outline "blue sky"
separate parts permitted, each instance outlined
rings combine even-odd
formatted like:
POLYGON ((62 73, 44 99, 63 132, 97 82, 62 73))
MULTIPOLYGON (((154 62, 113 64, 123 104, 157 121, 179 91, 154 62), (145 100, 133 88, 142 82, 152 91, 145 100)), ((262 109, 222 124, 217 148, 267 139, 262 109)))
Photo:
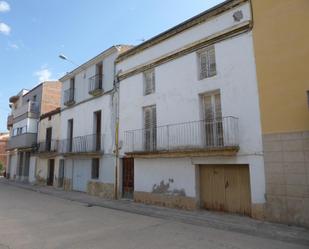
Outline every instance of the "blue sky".
POLYGON ((74 65, 59 59, 58 55, 62 53, 77 63, 80 64, 93 57, 112 45, 117 44, 128 44, 137 45, 144 39, 148 39, 157 34, 223 1, 221 0, 129 0, 124 1, 90 0, 8 0, 0 1, 0 131, 6 131, 6 119, 10 110, 8 106, 8 98, 23 88, 32 88, 42 80, 49 79, 57 79, 67 72, 73 69, 74 65))

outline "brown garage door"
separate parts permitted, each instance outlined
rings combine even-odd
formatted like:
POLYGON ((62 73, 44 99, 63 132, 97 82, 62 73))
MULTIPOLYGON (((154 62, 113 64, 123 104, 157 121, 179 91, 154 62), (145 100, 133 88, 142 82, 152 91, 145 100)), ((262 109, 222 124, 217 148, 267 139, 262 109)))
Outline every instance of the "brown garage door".
POLYGON ((251 214, 250 180, 249 175, 249 169, 248 165, 200 165, 200 191, 201 207, 206 209, 236 213, 247 215, 251 214))

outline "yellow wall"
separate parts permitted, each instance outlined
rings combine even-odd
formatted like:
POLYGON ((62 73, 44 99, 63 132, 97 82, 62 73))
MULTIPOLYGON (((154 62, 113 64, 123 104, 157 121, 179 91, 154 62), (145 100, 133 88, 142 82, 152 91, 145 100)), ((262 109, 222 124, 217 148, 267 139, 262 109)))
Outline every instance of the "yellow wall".
POLYGON ((307 103, 306 91, 309 90, 309 0, 252 0, 254 23, 253 33, 257 68, 257 75, 259 84, 260 102, 263 133, 273 133, 309 130, 309 110, 307 103))

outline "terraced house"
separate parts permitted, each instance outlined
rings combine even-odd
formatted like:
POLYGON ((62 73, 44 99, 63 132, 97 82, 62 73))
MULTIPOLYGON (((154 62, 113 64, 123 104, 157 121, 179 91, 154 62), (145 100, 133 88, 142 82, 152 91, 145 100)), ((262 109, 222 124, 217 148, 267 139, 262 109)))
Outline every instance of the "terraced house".
POLYGON ((262 217, 265 200, 265 182, 261 124, 260 117, 258 92, 252 32, 252 14, 250 2, 245 0, 234 0, 225 2, 190 19, 121 54, 117 59, 116 69, 120 85, 119 124, 122 164, 121 168, 123 196, 133 196, 135 201, 189 209, 202 208, 244 214, 256 217, 262 217))
POLYGON ((61 120, 60 131, 61 129, 59 151, 64 158, 64 183, 65 189, 79 191, 108 198, 114 198, 115 194, 115 169, 116 165, 115 142, 115 126, 117 102, 114 86, 114 62, 118 55, 130 47, 125 46, 113 46, 72 71, 60 79, 62 83, 61 120))
POLYGON ((60 107, 55 109, 41 115, 39 120, 38 127, 38 131, 37 144, 35 154, 36 158, 35 177, 35 184, 41 184, 51 186, 60 187, 60 188, 64 187, 64 160, 59 152, 60 148, 60 116, 61 114, 60 107))
POLYGON ((36 151, 38 127, 38 123, 40 115, 50 111, 60 105, 60 96, 61 84, 57 81, 46 81, 29 90, 22 89, 18 94, 11 97, 10 100, 11 114, 8 116, 7 125, 10 132, 10 137, 8 143, 9 158, 8 159, 8 177, 17 180, 35 182, 35 172, 36 158, 33 152, 36 151))

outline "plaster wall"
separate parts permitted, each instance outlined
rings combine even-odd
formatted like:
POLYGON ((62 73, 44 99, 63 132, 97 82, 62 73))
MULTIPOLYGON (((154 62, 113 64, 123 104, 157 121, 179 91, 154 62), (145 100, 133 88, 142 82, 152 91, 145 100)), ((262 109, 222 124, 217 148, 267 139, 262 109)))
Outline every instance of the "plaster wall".
POLYGON ((240 24, 234 20, 233 15, 236 11, 242 11, 243 15, 242 23, 251 19, 251 15, 250 6, 248 2, 234 8, 219 15, 215 16, 204 22, 194 27, 189 30, 184 31, 154 46, 149 48, 118 63, 116 73, 120 68, 124 72, 136 66, 146 63, 159 57, 183 47, 188 44, 204 38, 224 30, 234 25, 240 24))

